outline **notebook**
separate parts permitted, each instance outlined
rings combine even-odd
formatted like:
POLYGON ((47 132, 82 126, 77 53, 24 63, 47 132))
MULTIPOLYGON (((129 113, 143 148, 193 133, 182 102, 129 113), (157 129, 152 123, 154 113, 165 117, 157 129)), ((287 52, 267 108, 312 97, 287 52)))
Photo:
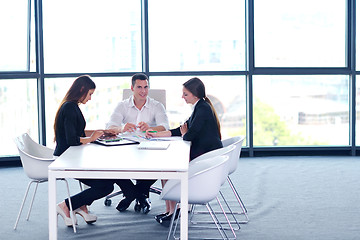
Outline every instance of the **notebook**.
POLYGON ((117 136, 115 136, 110 137, 99 138, 93 143, 95 143, 107 146, 112 146, 125 145, 134 144, 138 144, 139 142, 133 140, 127 139, 122 138, 122 137, 117 136))
POLYGON ((143 141, 136 147, 139 149, 150 149, 161 150, 165 150, 169 147, 170 143, 169 141, 143 141))

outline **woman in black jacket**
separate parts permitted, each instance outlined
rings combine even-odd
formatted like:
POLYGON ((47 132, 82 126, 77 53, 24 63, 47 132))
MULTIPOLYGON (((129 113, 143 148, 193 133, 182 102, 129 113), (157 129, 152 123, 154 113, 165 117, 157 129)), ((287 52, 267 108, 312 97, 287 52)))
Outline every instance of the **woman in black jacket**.
MULTIPOLYGON (((190 161, 199 156, 207 152, 223 147, 221 140, 220 125, 216 112, 210 100, 206 95, 205 90, 205 86, 201 80, 195 77, 189 80, 183 84, 183 93, 182 98, 189 104, 193 104, 193 111, 189 119, 182 125, 175 129, 154 133, 149 129, 146 134, 150 137, 159 137, 182 136, 184 140, 191 141, 190 154, 190 161)), ((155 218, 158 222, 167 226, 168 225, 175 210, 175 202, 170 201, 166 201, 166 212, 158 215, 155 218)), ((179 211, 175 212, 177 216, 179 211)))
MULTIPOLYGON (((75 146, 89 143, 94 141, 104 133, 102 130, 85 130, 86 123, 83 115, 79 107, 79 104, 85 104, 89 101, 96 88, 95 84, 88 75, 84 75, 79 77, 75 80, 62 101, 56 114, 54 127, 56 146, 54 153, 54 156, 59 156, 71 146, 75 146)), ((81 215, 87 223, 91 223, 97 220, 96 216, 88 213, 87 205, 91 205, 93 201, 101 198, 111 193, 114 188, 112 180, 90 179, 77 179, 91 188, 89 188, 71 197, 72 208, 74 209, 74 213, 81 215)), ((72 226, 72 222, 70 216, 70 210, 68 199, 66 199, 57 205, 57 211, 63 218, 67 226, 72 226)))

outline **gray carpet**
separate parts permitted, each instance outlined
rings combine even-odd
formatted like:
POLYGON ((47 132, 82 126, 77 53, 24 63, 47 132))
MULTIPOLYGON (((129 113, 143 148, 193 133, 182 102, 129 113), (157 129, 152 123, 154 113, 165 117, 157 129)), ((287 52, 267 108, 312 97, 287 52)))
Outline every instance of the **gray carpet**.
MULTIPOLYGON (((237 171, 231 176, 238 189, 247 208, 250 220, 248 224, 242 225, 240 230, 236 231, 237 239, 247 240, 270 239, 329 240, 336 239, 343 240, 360 239, 360 157, 260 157, 258 158, 241 158, 237 171)), ((151 198, 153 208, 148 215, 138 214, 133 211, 133 205, 125 213, 120 213, 114 209, 120 197, 116 197, 110 207, 105 207, 102 200, 95 202, 91 207, 91 211, 98 216, 98 220, 95 224, 87 225, 82 219, 78 218, 78 233, 74 234, 71 228, 65 227, 60 216, 58 227, 58 239, 166 239, 167 229, 155 222, 154 216, 164 210, 164 206, 158 195, 152 194, 151 198)), ((14 224, 28 181, 21 167, 1 167, 0 172, 1 185, 0 190, 0 239, 48 239, 47 192, 47 184, 40 184, 29 222, 25 220, 27 204, 20 220, 17 230, 13 230, 14 224)), ((220 236, 215 229, 207 230, 189 228, 189 237, 205 238, 210 237, 218 238, 220 236)), ((66 196, 65 183, 58 181, 58 201, 62 200, 66 196)), ((71 180, 71 192, 79 192, 79 185, 75 180, 71 180)), ((224 185, 222 190, 226 196, 231 197, 228 185, 224 185)), ((233 199, 230 204, 235 204, 233 199)), ((209 217, 205 215, 200 218, 209 217)))

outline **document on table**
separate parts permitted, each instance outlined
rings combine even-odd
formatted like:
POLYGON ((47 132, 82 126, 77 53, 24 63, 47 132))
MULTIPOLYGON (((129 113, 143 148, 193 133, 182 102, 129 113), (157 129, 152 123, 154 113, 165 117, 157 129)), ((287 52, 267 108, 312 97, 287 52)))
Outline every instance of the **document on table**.
POLYGON ((165 150, 169 147, 170 143, 169 141, 143 141, 136 147, 139 149, 148 149, 161 150, 165 150))

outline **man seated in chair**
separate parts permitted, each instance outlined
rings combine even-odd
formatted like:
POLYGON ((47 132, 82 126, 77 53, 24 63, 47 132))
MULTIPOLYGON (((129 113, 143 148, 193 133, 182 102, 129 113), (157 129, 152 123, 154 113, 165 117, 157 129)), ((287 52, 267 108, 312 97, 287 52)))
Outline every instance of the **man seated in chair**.
MULTIPOLYGON (((169 129, 169 124, 164 105, 148 96, 149 86, 148 76, 142 73, 137 73, 132 76, 131 89, 133 91, 133 95, 119 103, 112 114, 109 121, 106 125, 107 132, 113 134, 123 133, 124 132, 145 131, 150 128, 157 131, 163 131, 169 129)), ((122 190, 124 197, 119 203, 116 208, 119 211, 125 211, 136 198, 136 203, 134 209, 137 212, 149 213, 151 207, 149 199, 149 190, 151 185, 157 181, 155 180, 136 180, 136 185, 130 180, 120 180, 116 182, 122 190)))

